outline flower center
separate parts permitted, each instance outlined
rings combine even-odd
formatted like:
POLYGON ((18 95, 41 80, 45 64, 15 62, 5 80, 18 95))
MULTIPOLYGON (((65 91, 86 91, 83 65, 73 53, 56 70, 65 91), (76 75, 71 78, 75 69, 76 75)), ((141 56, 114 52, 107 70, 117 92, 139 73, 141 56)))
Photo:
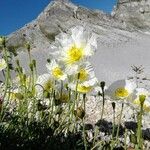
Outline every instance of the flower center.
POLYGON ((67 53, 68 56, 67 61, 68 64, 72 64, 81 60, 83 56, 83 48, 78 48, 75 46, 74 46, 70 48, 67 53))
POLYGON ((86 70, 85 69, 81 69, 79 72, 80 76, 79 74, 79 80, 83 81, 87 80, 88 76, 88 74, 86 70))
POLYGON ((57 67, 52 70, 52 74, 54 77, 59 79, 59 78, 64 75, 63 74, 62 70, 58 67, 57 67))
POLYGON ((129 96, 129 92, 124 88, 118 88, 117 90, 116 88, 115 95, 117 98, 124 98, 129 96))
POLYGON ((43 85, 44 90, 49 91, 53 86, 52 82, 53 81, 49 80, 44 84, 44 87, 43 85))
POLYGON ((90 86, 86 86, 79 84, 77 90, 79 92, 83 93, 87 93, 91 91, 92 87, 90 86))

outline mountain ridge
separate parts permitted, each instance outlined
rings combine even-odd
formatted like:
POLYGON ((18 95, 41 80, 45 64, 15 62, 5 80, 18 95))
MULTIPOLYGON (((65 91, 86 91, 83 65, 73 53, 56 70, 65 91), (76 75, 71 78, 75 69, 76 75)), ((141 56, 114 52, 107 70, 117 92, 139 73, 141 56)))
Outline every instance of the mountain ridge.
MULTIPOLYGON (((45 36, 51 41, 49 42, 54 41, 55 36, 61 32, 62 31, 64 31, 68 29, 74 25, 90 24, 108 28, 111 27, 123 30, 126 30, 126 28, 123 23, 110 15, 102 12, 100 10, 99 12, 88 9, 84 7, 82 7, 75 5, 71 2, 56 1, 52 1, 36 19, 29 23, 24 26, 24 27, 13 33, 8 36, 8 45, 18 47, 25 44, 28 40, 29 42, 32 35, 35 39, 31 38, 33 40, 37 39, 35 33, 42 36, 41 39, 44 35, 45 36)), ((127 30, 132 31, 136 30, 133 28, 128 28, 127 30)))

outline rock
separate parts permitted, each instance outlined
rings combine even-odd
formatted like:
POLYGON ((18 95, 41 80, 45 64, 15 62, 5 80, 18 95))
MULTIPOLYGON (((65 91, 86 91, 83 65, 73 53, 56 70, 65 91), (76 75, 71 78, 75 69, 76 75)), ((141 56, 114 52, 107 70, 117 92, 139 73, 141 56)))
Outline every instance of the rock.
POLYGON ((120 19, 127 24, 128 27, 134 26, 135 27, 139 30, 145 30, 150 29, 150 0, 119 0, 116 8, 114 9, 113 14, 115 17, 116 18, 120 19))

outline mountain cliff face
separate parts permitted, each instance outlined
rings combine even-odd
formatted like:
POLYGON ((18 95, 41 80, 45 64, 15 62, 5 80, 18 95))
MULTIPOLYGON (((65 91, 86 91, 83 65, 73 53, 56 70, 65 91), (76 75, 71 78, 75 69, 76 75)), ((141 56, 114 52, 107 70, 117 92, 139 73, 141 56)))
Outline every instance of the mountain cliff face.
POLYGON ((150 28, 150 0, 119 0, 116 6, 111 15, 103 12, 99 10, 90 10, 86 8, 75 5, 68 0, 56 0, 51 2, 39 16, 33 21, 14 33, 10 34, 8 38, 8 45, 13 46, 19 48, 23 46, 27 41, 32 42, 33 47, 37 47, 41 46, 41 42, 46 46, 42 48, 47 48, 50 42, 54 41, 56 35, 60 33, 61 31, 66 32, 71 27, 80 24, 92 28, 94 32, 95 32, 101 36, 104 43, 110 45, 108 44, 113 44, 119 39, 124 40, 128 40, 130 36, 127 38, 127 34, 121 31, 128 31, 132 32, 141 30, 142 31, 148 31, 150 28), (113 41, 109 41, 108 35, 109 33, 109 37, 112 37, 113 41), (117 36, 113 35, 117 33, 117 36))
POLYGON ((127 28, 129 26, 133 26, 140 30, 146 30, 150 29, 150 0, 118 0, 117 7, 116 5, 115 9, 112 14, 117 18, 126 24, 127 28))
POLYGON ((129 70, 131 65, 143 65, 147 68, 146 72, 150 72, 149 65, 149 60, 150 54, 149 50, 150 44, 150 34, 149 30, 150 26, 150 12, 150 0, 129 0, 119 0, 114 10, 111 15, 103 12, 99 10, 90 10, 86 8, 76 5, 67 0, 56 0, 51 2, 37 18, 19 30, 13 33, 8 36, 8 47, 17 49, 23 65, 26 69, 28 59, 24 46, 28 42, 30 42, 32 50, 32 54, 35 59, 37 59, 38 69, 39 73, 46 72, 45 65, 48 55, 51 51, 50 44, 55 40, 55 36, 62 32, 66 32, 71 27, 78 25, 82 25, 86 28, 90 28, 95 33, 98 35, 98 52, 91 61, 96 69, 95 69, 97 76, 100 80, 104 80, 108 83, 111 83, 116 80, 124 78, 129 74, 129 70))
MULTIPOLYGON (((78 25, 83 25, 92 28, 94 32, 106 38, 106 43, 110 42, 109 41, 107 34, 111 37, 112 36, 114 36, 115 32, 114 30, 119 30, 117 29, 126 30, 126 28, 123 23, 110 15, 98 10, 93 11, 83 7, 77 6, 70 2, 65 0, 55 0, 50 3, 45 9, 37 18, 37 19, 26 25, 21 29, 16 32, 11 34, 8 38, 8 45, 10 46, 14 46, 18 48, 25 44, 27 41, 32 42, 33 46, 33 47, 37 47, 41 46, 41 42, 46 46, 42 48, 44 48, 48 47, 50 42, 54 41, 56 35, 60 33, 61 31, 66 32, 70 27, 78 25)), ((134 30, 134 28, 130 28, 127 30, 134 30)))

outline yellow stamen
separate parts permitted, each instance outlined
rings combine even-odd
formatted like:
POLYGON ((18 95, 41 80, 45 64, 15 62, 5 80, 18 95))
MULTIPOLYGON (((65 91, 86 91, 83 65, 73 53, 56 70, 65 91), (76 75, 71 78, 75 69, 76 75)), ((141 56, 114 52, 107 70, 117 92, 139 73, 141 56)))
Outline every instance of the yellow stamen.
POLYGON ((87 80, 88 76, 88 74, 86 70, 85 69, 81 69, 79 72, 80 76, 79 74, 79 80, 83 81, 87 80))
POLYGON ((79 92, 83 93, 87 93, 91 91, 92 89, 92 87, 90 86, 86 86, 79 84, 77 90, 79 92))
POLYGON ((83 57, 83 50, 84 52, 83 48, 79 48, 74 45, 75 46, 73 46, 69 49, 67 53, 67 57, 66 62, 69 64, 74 64, 76 62, 80 61, 83 57))
POLYGON ((62 77, 63 75, 63 74, 62 70, 58 67, 54 68, 52 71, 52 75, 56 78, 58 79, 62 77))
POLYGON ((12 92, 8 93, 10 94, 9 97, 10 100, 15 100, 16 98, 16 93, 12 92))
POLYGON ((129 96, 129 92, 124 88, 118 88, 115 92, 115 97, 118 98, 125 98, 129 96))

